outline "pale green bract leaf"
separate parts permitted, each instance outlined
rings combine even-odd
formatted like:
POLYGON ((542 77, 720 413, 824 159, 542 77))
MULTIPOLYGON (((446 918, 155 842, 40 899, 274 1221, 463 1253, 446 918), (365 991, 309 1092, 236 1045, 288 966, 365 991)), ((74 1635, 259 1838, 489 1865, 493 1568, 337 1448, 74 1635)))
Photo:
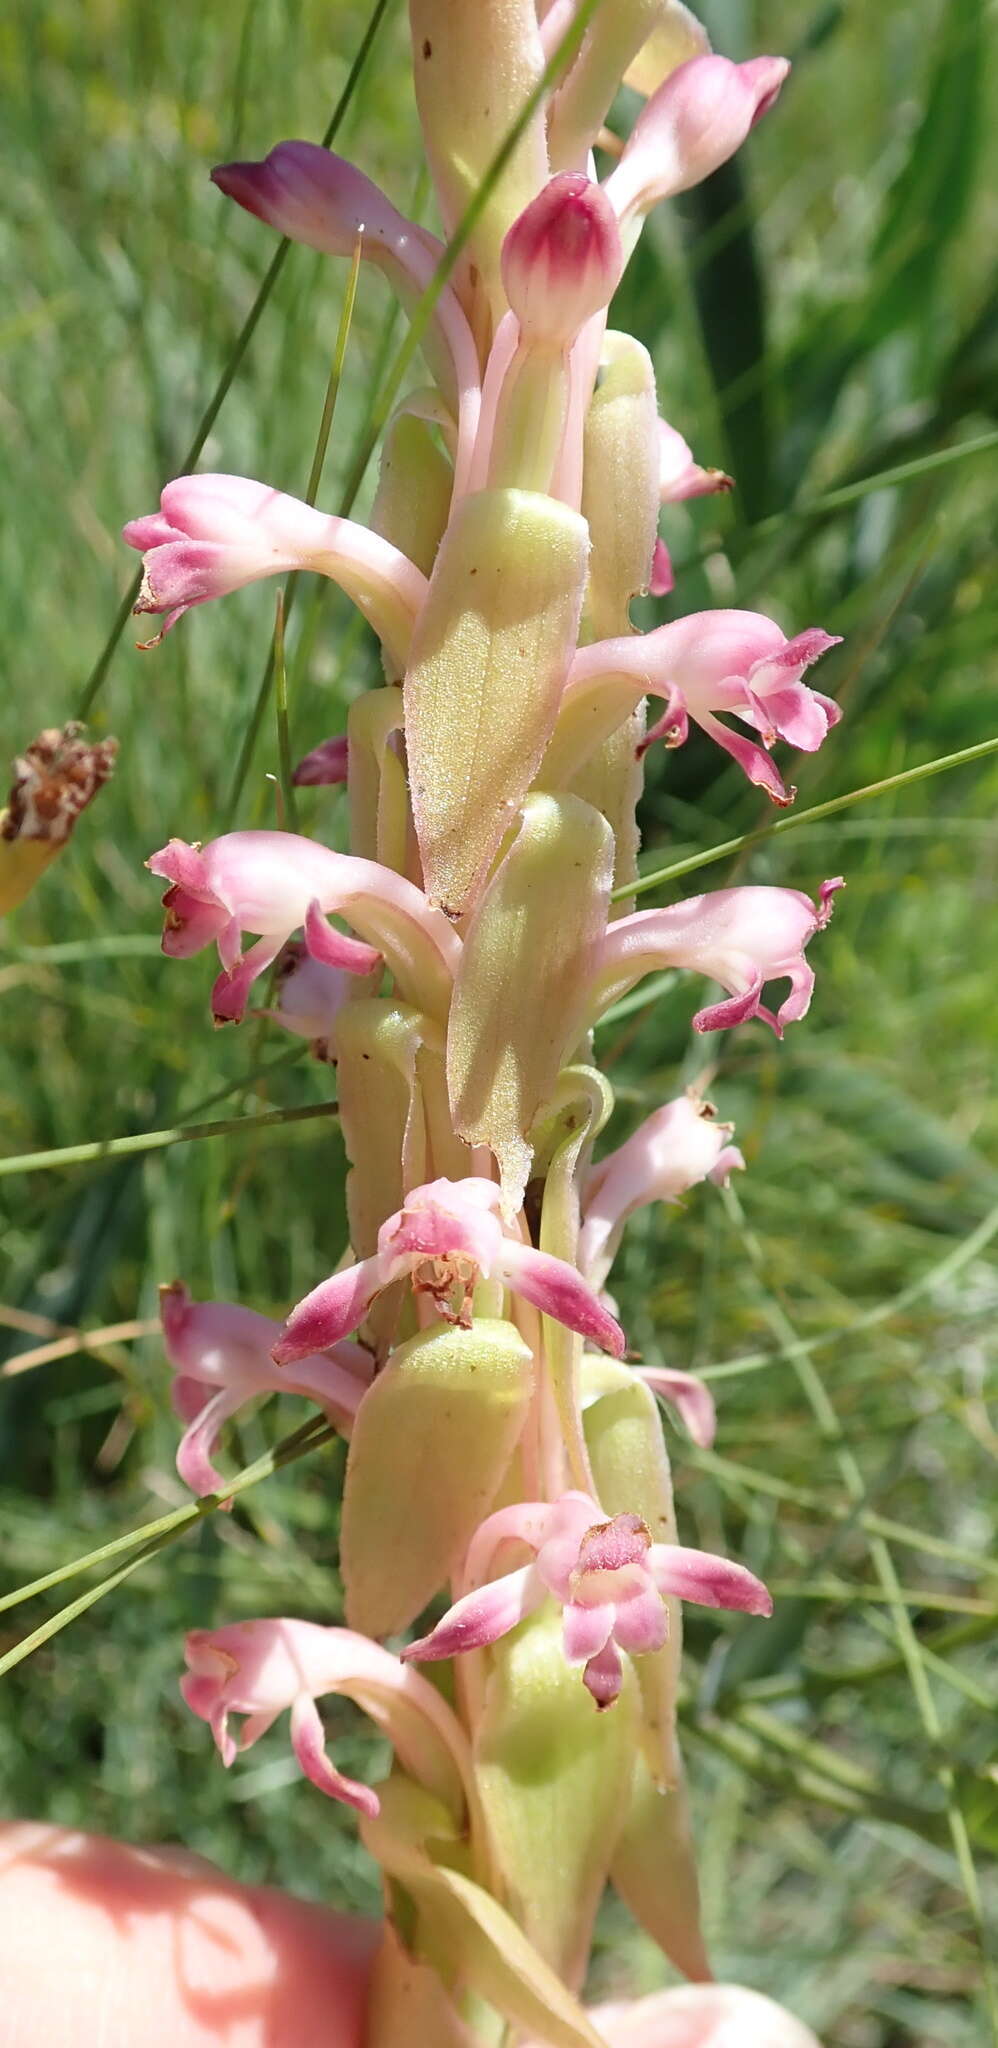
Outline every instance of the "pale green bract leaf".
POLYGON ((612 834, 603 816, 574 796, 536 793, 526 800, 519 829, 469 924, 455 984, 448 1031, 448 1077, 455 1127, 471 1143, 490 1146, 500 1163, 506 1199, 516 1209, 530 1169, 529 1133, 583 1029, 586 977, 605 929, 613 856, 612 834))
POLYGON ((675 1787, 664 1791, 654 1783, 643 1755, 637 1756, 627 1811, 610 1866, 610 1880, 644 1930, 651 1935, 677 1969, 692 1981, 707 1981, 712 1977, 700 1923, 699 1889, 686 1790, 681 1775, 675 1787))
POLYGON ((473 1531, 491 1507, 521 1431, 532 1389, 533 1355, 510 1323, 476 1317, 470 1329, 440 1323, 396 1348, 360 1403, 352 1433, 343 1504, 341 1558, 350 1626, 379 1637, 407 1627, 459 1565, 473 1531))
POLYGON ((448 1981, 456 1975, 507 2020, 543 2040, 547 2048, 606 2048, 583 2010, 516 1923, 489 1893, 462 1871, 433 1860, 432 1850, 452 1857, 461 1854, 446 1810, 409 1783, 394 1779, 378 1789, 382 1809, 376 1820, 361 1820, 363 1842, 385 1873, 403 1888, 419 1910, 418 1944, 448 1981))
POLYGON ((476 1777, 507 1900, 529 1938, 566 1983, 577 1989, 583 1979, 595 1915, 627 1804, 637 1746, 635 1685, 628 1681, 612 1710, 601 1714, 581 1681, 581 1673, 564 1662, 561 1611, 550 1602, 493 1649, 475 1751, 476 1777))
POLYGON ((554 724, 577 637, 588 560, 588 530, 584 519, 559 501, 534 491, 502 489, 476 492, 457 505, 444 536, 411 647, 404 685, 406 743, 413 811, 427 896, 456 918, 468 909, 538 768, 554 724))

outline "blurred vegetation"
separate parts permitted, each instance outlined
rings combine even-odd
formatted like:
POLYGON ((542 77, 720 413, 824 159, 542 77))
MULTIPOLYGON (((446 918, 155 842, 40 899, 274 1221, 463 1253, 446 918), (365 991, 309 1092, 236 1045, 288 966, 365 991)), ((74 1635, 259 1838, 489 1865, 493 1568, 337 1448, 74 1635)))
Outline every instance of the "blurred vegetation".
MULTIPOLYGON (((730 1199, 704 1190, 683 1211, 638 1219, 614 1279, 626 1323, 646 1357, 713 1373, 721 1420, 715 1454, 673 1441, 683 1538, 743 1556, 781 1595, 770 1628, 689 1614, 686 1718, 708 1923, 718 1971, 785 1998, 832 2048, 978 2048, 986 2029, 974 1887, 995 1898, 998 1797, 992 1736, 998 1577, 988 1561, 996 1436, 984 1403, 998 1297, 993 918, 998 770, 988 761, 867 804, 704 871, 703 888, 739 874, 806 887, 842 870, 850 887, 815 949, 817 1000, 782 1048, 758 1027, 692 1045, 687 984, 607 1025, 600 1046, 619 1091, 619 1130, 704 1073, 750 1165, 730 1199)), ((787 49, 796 70, 735 165, 653 221, 614 314, 655 349, 663 408, 704 459, 731 467, 739 493, 669 512, 679 611, 737 602, 844 635, 819 678, 847 711, 820 757, 796 764, 802 807, 989 736, 995 678, 994 453, 958 453, 995 427, 998 291, 980 252, 996 243, 996 106, 983 3, 713 0, 711 30, 728 55, 787 49), (946 449, 955 459, 827 510, 805 510, 830 492, 946 449)), ((267 232, 218 198, 206 179, 212 161, 324 130, 369 15, 357 0, 233 0, 165 13, 124 0, 11 0, 0 29, 9 108, 1 325, 3 753, 74 711, 132 571, 116 533, 177 469, 274 251, 267 232)), ((127 629, 91 717, 122 740, 119 771, 64 858, 0 939, 0 1116, 7 1155, 323 1099, 329 1075, 288 1053, 272 1026, 211 1034, 207 957, 182 968, 159 957, 156 895, 141 862, 166 837, 218 831, 268 651, 274 592, 266 586, 196 614, 156 654, 136 655, 127 629)), ((180 1837, 235 1872, 374 1910, 376 1884, 347 1816, 300 1783, 280 1731, 226 1776, 175 1692, 182 1629, 264 1611, 336 1618, 336 1447, 291 1466, 150 1564, 3 1680, 0 1750, 6 1808, 147 1840, 180 1837)), ((95 1329, 153 1315, 160 1279, 279 1313, 340 1255, 344 1158, 336 1132, 305 1122, 2 1181, 0 1316, 14 1368, 55 1327, 95 1329)), ((164 1359, 153 1337, 15 1371, 0 1402, 0 1535, 12 1589, 182 1502, 164 1359)), ((307 477, 346 284, 345 270, 293 249, 201 459, 300 492, 307 477)), ((653 763, 643 819, 652 869, 761 823, 756 793, 698 740, 653 763)), ((401 4, 391 4, 337 142, 406 207, 425 206, 401 4)), ((336 595, 305 588, 288 632, 295 752, 336 730, 376 662, 336 595)), ((380 283, 362 279, 320 503, 335 506, 397 330, 380 283)), ((662 1960, 609 1902, 593 1971, 602 1992, 661 1982, 662 1960)), ((275 821, 276 735, 269 710, 235 814, 243 824, 275 821)), ((249 1461, 302 1418, 290 1398, 253 1417, 230 1448, 249 1461)), ((0 1652, 89 1584, 93 1574, 2 1615, 0 1652)), ((365 1728, 334 1706, 337 1758, 352 1771, 379 1767, 365 1728)), ((337 792, 302 792, 304 828, 335 839, 342 826, 337 792)))

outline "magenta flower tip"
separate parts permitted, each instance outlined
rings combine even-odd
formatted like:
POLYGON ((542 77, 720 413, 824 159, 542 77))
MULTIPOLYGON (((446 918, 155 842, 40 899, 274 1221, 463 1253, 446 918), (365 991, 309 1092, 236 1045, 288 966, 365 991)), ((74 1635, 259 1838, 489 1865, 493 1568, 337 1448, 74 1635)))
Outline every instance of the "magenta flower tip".
POLYGON ((502 273, 507 296, 526 339, 555 346, 570 346, 587 319, 607 305, 621 274, 623 255, 615 214, 600 186, 580 173, 564 172, 552 178, 509 229, 502 247, 502 273))

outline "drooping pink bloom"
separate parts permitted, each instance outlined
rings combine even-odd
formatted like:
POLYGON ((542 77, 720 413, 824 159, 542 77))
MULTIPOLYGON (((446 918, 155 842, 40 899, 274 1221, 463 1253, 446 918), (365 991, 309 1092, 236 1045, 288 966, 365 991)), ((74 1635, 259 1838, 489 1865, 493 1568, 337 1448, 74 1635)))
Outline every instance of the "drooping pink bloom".
POLYGON ((623 259, 616 216, 600 185, 578 172, 564 172, 554 176, 511 226, 503 243, 501 263, 504 287, 524 340, 533 346, 570 347, 586 321, 607 306, 620 277, 623 259))
POLYGON ((718 55, 700 55, 680 65, 647 101, 604 188, 626 233, 658 202, 698 184, 733 156, 757 121, 771 108, 791 67, 785 58, 762 56, 738 65, 718 55))
POLYGON ((835 701, 807 686, 802 680, 805 670, 840 639, 813 627, 788 640, 778 625, 763 615, 728 608, 685 616, 643 635, 598 642, 580 650, 571 666, 562 707, 568 712, 574 700, 602 688, 610 702, 619 695, 622 718, 632 706, 637 688, 666 699, 667 711, 648 731, 643 748, 660 738, 672 747, 683 743, 692 720, 738 762, 750 781, 783 807, 793 798, 767 751, 780 738, 802 751, 815 752, 842 714, 835 701), (762 747, 732 729, 717 714, 732 713, 760 734, 762 747))
POLYGON ((401 1763, 425 1782, 434 1779, 442 1786, 454 1782, 454 1761, 463 1764, 465 1745, 455 1718, 435 1688, 378 1645, 350 1630, 287 1619, 267 1619, 190 1632, 184 1645, 188 1671, 179 1683, 186 1705, 210 1726, 222 1760, 227 1767, 266 1732, 282 1712, 290 1710, 292 1747, 303 1772, 321 1791, 373 1818, 380 1809, 374 1790, 339 1773, 325 1751, 325 1733, 315 1700, 325 1694, 340 1694, 355 1700, 391 1737, 401 1763), (237 1738, 228 1727, 232 1713, 247 1716, 237 1738))
POLYGON ((661 1649, 668 1633, 667 1595, 768 1616, 773 1604, 763 1584, 742 1565, 679 1545, 653 1543, 645 1523, 634 1513, 605 1517, 596 1500, 583 1492, 570 1491, 553 1504, 528 1502, 499 1509, 480 1526, 469 1550, 465 1574, 473 1589, 458 1599, 432 1631, 401 1652, 406 1661, 436 1660, 493 1644, 551 1595, 564 1607, 563 1642, 567 1663, 583 1667, 583 1680, 599 1708, 610 1706, 619 1694, 623 1674, 620 1653, 643 1654, 661 1649), (484 1585, 480 1584, 502 1542, 518 1541, 534 1552, 533 1562, 484 1585))
POLYGON ((172 1392, 174 1407, 187 1426, 176 1456, 179 1476, 199 1497, 219 1491, 226 1482, 210 1461, 225 1422, 251 1400, 276 1392, 300 1393, 315 1402, 338 1428, 346 1432, 373 1371, 373 1359, 358 1343, 342 1343, 333 1354, 303 1358, 293 1374, 283 1374, 274 1364, 270 1351, 281 1325, 237 1303, 194 1301, 180 1282, 161 1288, 160 1307, 165 1349, 175 1374, 172 1392))
MULTIPOLYGON (((212 171, 213 182, 228 196, 283 235, 328 254, 351 260, 359 240, 362 256, 379 267, 403 302, 410 305, 428 288, 444 246, 428 232, 402 215, 384 194, 358 167, 316 144, 298 139, 279 143, 263 161, 223 164, 212 171)), ((437 295, 426 345, 435 374, 457 423, 456 491, 463 490, 463 469, 476 430, 479 393, 478 359, 470 327, 454 287, 446 282, 437 295)))
POLYGON ((352 977, 348 972, 313 957, 300 940, 288 940, 276 960, 276 999, 273 1006, 255 1013, 269 1018, 294 1035, 308 1040, 315 1058, 325 1061, 332 1060, 331 1035, 338 1013, 348 999, 352 977))
POLYGON ((691 449, 681 434, 660 417, 657 424, 659 448, 659 494, 661 503, 675 503, 704 495, 729 492, 734 488, 733 479, 722 470, 703 467, 694 460, 691 449))
POLYGON ((656 1200, 676 1204, 693 1186, 707 1178, 724 1185, 731 1171, 745 1166, 742 1154, 730 1141, 734 1125, 717 1121, 713 1106, 691 1090, 649 1116, 626 1142, 599 1161, 587 1174, 582 1191, 582 1220, 578 1258, 581 1271, 597 1286, 601 1286, 610 1268, 628 1218, 640 1208, 656 1200))
POLYGON ((371 973, 383 956, 407 998, 432 1014, 445 1013, 461 944, 444 915, 428 904, 421 891, 394 871, 359 857, 337 853, 304 836, 280 831, 252 830, 226 834, 202 848, 175 839, 146 862, 148 869, 171 884, 163 900, 166 914, 162 949, 172 957, 189 957, 216 941, 223 969, 212 991, 212 1011, 217 1022, 238 1021, 244 1013, 250 986, 275 958, 290 935, 302 927, 307 953, 324 964, 353 973, 371 973), (363 936, 364 942, 334 930, 326 921, 329 912, 344 916, 363 936), (260 934, 257 943, 241 956, 241 939, 244 933, 260 934))
POLYGON ((635 913, 610 925, 604 940, 594 988, 593 1014, 599 1015, 647 973, 675 967, 697 972, 721 983, 730 999, 710 1005, 693 1016, 693 1027, 701 1032, 731 1027, 758 1016, 782 1038, 784 1024, 801 1019, 808 1011, 815 978, 804 951, 811 937, 829 923, 834 893, 845 884, 840 876, 822 883, 817 907, 803 892, 778 887, 745 886, 692 897, 674 905, 635 913), (789 978, 791 989, 775 1014, 760 1000, 766 982, 789 978))
POLYGON ((483 1178, 470 1177, 456 1182, 442 1178, 410 1192, 400 1210, 380 1227, 377 1253, 321 1282, 291 1313, 272 1354, 280 1366, 328 1346, 359 1326, 376 1296, 398 1279, 410 1277, 415 1290, 429 1297, 441 1318, 469 1327, 474 1289, 480 1280, 496 1279, 551 1317, 619 1357, 626 1346, 622 1329, 573 1267, 559 1258, 539 1251, 506 1232, 499 1216, 501 1189, 483 1178))
POLYGON ((349 767, 349 742, 346 734, 337 734, 321 743, 301 759, 295 767, 292 780, 296 786, 329 786, 347 782, 349 767))
POLYGON ((329 515, 263 483, 225 474, 200 474, 175 479, 161 492, 161 510, 126 524, 123 539, 144 555, 144 577, 135 613, 166 613, 160 639, 188 609, 257 581, 294 570, 313 570, 343 586, 403 667, 413 623, 426 595, 426 579, 404 554, 379 535, 350 520, 329 515))

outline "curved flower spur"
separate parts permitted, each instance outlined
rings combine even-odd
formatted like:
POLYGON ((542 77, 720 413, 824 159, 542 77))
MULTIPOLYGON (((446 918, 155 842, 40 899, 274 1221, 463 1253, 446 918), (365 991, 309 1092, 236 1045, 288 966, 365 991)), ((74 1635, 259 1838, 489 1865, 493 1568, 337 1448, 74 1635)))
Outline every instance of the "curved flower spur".
MULTIPOLYGON (((792 800, 771 748, 817 749, 837 722, 839 707, 804 678, 836 638, 818 627, 791 634, 765 615, 721 608, 635 632, 631 599, 672 585, 659 510, 731 485, 660 418, 650 353, 607 323, 611 298, 651 208, 714 173, 773 106, 790 67, 778 56, 730 63, 679 0, 614 0, 588 20, 563 76, 544 71, 580 19, 572 0, 409 0, 417 103, 443 233, 464 235, 420 340, 432 385, 403 394, 387 429, 369 528, 238 476, 179 477, 125 536, 145 557, 140 607, 172 626, 184 612, 272 575, 305 569, 338 582, 375 631, 387 681, 301 740, 300 791, 346 781, 350 852, 300 832, 237 829, 200 846, 172 838, 148 863, 166 881, 164 951, 179 959, 218 946, 213 1017, 238 1022, 267 967, 281 965, 265 1014, 336 1061, 350 1239, 284 1321, 168 1287, 162 1316, 183 1432, 178 1464, 196 1492, 220 1485, 212 1457, 228 1417, 280 1387, 310 1400, 348 1440, 338 1557, 350 1629, 281 1617, 192 1632, 183 1695, 231 1762, 238 1714, 245 1748, 287 1710, 300 1767, 323 1792, 352 1804, 385 1877, 386 1929, 371 2007, 368 2048, 405 2039, 416 1981, 433 2040, 535 2039, 567 2048, 630 2040, 627 2017, 586 2013, 578 1999, 594 1912, 608 1878, 678 1968, 707 1979, 676 1731, 681 1599, 765 1617, 770 1595, 746 1567, 679 1542, 658 1395, 705 1446, 716 1424, 708 1387, 679 1368, 626 1363, 624 1331, 603 1291, 629 1218, 644 1204, 696 1200, 744 1163, 723 1113, 677 1087, 629 1136, 600 1147, 614 1095, 591 1061, 590 1027, 647 972, 675 967, 722 987, 692 1018, 701 1033, 760 1019, 778 1033, 807 1013, 815 980, 806 949, 828 920, 838 877, 818 893, 752 883, 637 912, 621 901, 637 876, 637 809, 647 745, 681 746, 694 722, 778 805, 792 800), (360 1704, 389 1736, 397 1761, 379 1793, 344 1776, 328 1754, 317 1700, 338 1692, 360 1704), (622 79, 645 101, 603 181, 592 156, 622 79), (413 1664, 453 1657, 447 1700, 413 1664), (381 1645, 417 1627, 401 1657, 381 1645)), ((431 283, 445 245, 349 163, 305 141, 215 171, 219 190, 276 231, 333 257, 372 263, 410 311, 431 283)), ((719 2022, 803 2044, 797 2024, 737 1988, 717 1993, 719 2022)), ((635 2042, 669 2015, 634 2007, 635 2042)))

